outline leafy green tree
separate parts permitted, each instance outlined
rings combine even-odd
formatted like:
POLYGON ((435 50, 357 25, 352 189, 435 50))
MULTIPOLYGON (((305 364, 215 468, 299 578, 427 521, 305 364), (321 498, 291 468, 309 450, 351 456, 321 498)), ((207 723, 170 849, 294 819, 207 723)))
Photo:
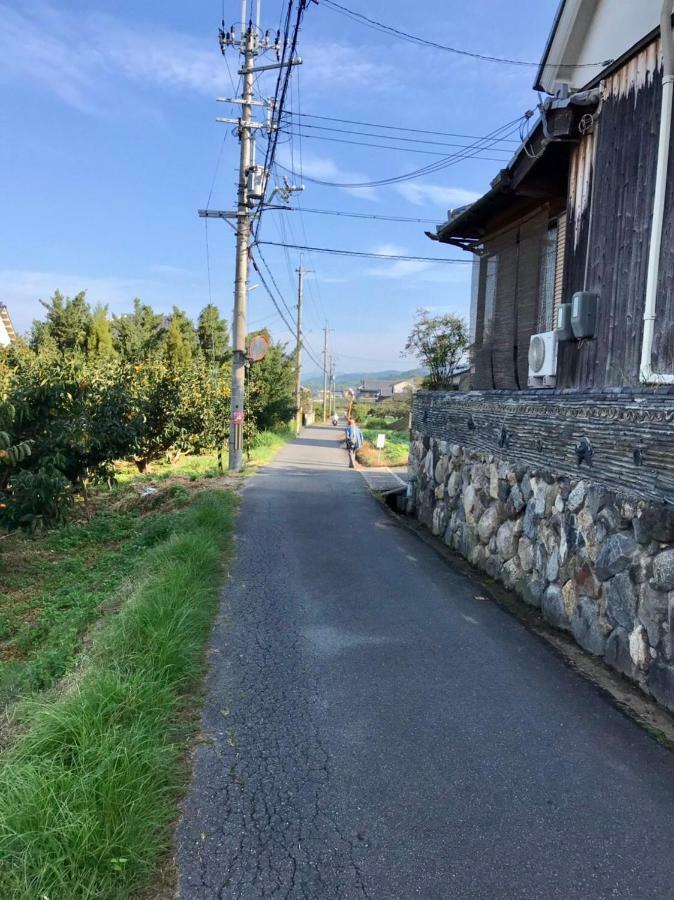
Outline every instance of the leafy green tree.
POLYGON ((132 456, 139 470, 143 473, 153 461, 167 455, 174 458, 185 452, 198 452, 221 445, 228 432, 229 410, 229 390, 225 377, 215 378, 205 360, 197 356, 188 368, 178 371, 164 359, 151 359, 146 365, 135 365, 130 385, 132 419, 136 435, 132 456))
POLYGON ((164 356, 168 365, 172 370, 177 371, 185 369, 189 366, 192 360, 192 348, 189 342, 186 338, 179 319, 174 315, 170 321, 166 330, 163 343, 164 356))
POLYGON ((417 318, 405 344, 404 355, 414 355, 431 371, 424 381, 424 386, 431 390, 448 390, 452 385, 452 377, 464 357, 469 344, 469 339, 466 325, 463 319, 453 314, 433 316, 425 309, 418 309, 417 318))
POLYGON ((162 317, 154 312, 151 306, 142 303, 139 298, 134 298, 133 313, 113 317, 111 327, 116 348, 125 361, 132 363, 137 363, 141 362, 158 351, 162 337, 161 329, 162 317))
POLYGON ((89 330, 87 337, 87 353, 90 355, 109 358, 115 355, 115 350, 112 331, 107 315, 107 307, 98 304, 93 313, 89 330))
POLYGON ((198 318, 197 333, 199 344, 204 355, 210 364, 221 365, 228 356, 229 348, 229 337, 227 321, 221 317, 217 307, 213 304, 208 304, 201 311, 198 318))
POLYGON ((85 291, 81 292, 71 299, 56 291, 49 302, 40 301, 43 307, 47 310, 46 321, 33 323, 31 344, 37 351, 44 347, 51 346, 61 353, 71 353, 85 350, 92 322, 92 312, 86 300, 85 291))
POLYGON ((0 475, 1 519, 6 525, 33 528, 39 523, 50 524, 62 521, 75 491, 85 491, 90 480, 111 477, 113 461, 129 454, 135 436, 126 385, 116 361, 96 357, 86 358, 82 352, 69 356, 48 351, 37 353, 25 347, 15 354, 2 374, 3 385, 0 400, 5 410, 12 410, 11 432, 3 428, 14 446, 29 446, 30 453, 15 461, 7 477, 0 475))

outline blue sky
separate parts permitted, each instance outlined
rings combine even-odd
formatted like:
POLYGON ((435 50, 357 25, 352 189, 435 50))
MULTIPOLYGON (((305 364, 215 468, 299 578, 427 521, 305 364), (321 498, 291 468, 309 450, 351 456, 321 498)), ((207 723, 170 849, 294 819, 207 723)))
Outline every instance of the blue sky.
MULTIPOLYGON (((239 62, 233 49, 224 62, 216 42, 223 0, 143 2, 44 2, 0 0, 0 85, 2 89, 0 295, 21 332, 41 313, 38 301, 57 289, 70 294, 86 288, 90 301, 106 303, 113 312, 126 311, 136 295, 165 311, 176 303, 194 317, 210 297, 231 320, 233 272, 233 235, 224 221, 209 222, 210 286, 207 272, 205 224, 195 214, 212 192, 211 207, 233 208, 238 150, 236 139, 214 117, 233 113, 213 98, 233 94, 226 63, 234 74, 239 62)), ((483 62, 401 42, 351 21, 324 4, 308 6, 298 50, 305 62, 295 73, 292 106, 306 113, 480 137, 516 117, 537 101, 531 87, 536 69, 483 62)), ((471 265, 442 265, 357 259, 311 254, 303 262, 315 272, 307 277, 305 331, 313 349, 320 351, 324 319, 329 321, 331 346, 341 372, 410 367, 399 355, 417 307, 468 314, 471 265)), ((558 0, 521 0, 515 5, 492 0, 430 0, 417 6, 400 0, 345 0, 344 4, 400 28, 481 53, 537 61, 552 21, 558 0)), ((360 190, 325 187, 308 182, 299 202, 303 207, 423 218, 442 222, 449 207, 461 205, 484 191, 502 163, 493 159, 471 159, 405 184, 360 190)), ((462 258, 462 252, 430 242, 422 232, 432 226, 268 211, 262 226, 262 239, 369 251, 462 258)), ((418 168, 437 157, 316 139, 312 134, 366 142, 369 138, 305 128, 300 148, 303 174, 337 182, 370 181, 418 168)), ((267 246, 264 253, 289 304, 294 303, 294 273, 299 253, 267 246)), ((250 326, 267 325, 280 339, 291 339, 262 288, 250 293, 250 326)), ((263 0, 262 25, 276 29, 283 3, 279 0, 263 0)), ((227 25, 240 18, 241 0, 224 0, 227 25)), ((292 147, 284 136, 278 159, 288 164, 292 147)), ((483 154, 505 160, 513 144, 504 144, 501 151, 483 154)), ((295 169, 299 167, 300 139, 292 141, 295 169)), ((322 122, 331 127, 359 130, 358 126, 322 122)), ((274 93, 269 82, 259 86, 264 94, 274 93)), ((463 141, 429 135, 428 140, 463 141)))

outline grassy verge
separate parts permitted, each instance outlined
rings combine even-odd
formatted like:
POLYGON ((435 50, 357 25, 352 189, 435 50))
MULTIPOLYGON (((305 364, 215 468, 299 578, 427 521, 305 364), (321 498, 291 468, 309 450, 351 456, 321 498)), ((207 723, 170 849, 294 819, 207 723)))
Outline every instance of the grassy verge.
MULTIPOLYGON (((218 478, 223 474, 218 465, 218 455, 216 451, 195 455, 186 455, 173 462, 163 459, 153 463, 149 472, 140 475, 132 463, 118 463, 117 468, 117 475, 119 483, 124 485, 133 481, 145 483, 162 482, 176 477, 193 481, 203 478, 209 479, 218 478)), ((257 467, 267 464, 284 445, 295 436, 291 426, 280 426, 272 430, 259 432, 255 437, 253 445, 246 455, 244 474, 248 474, 257 467)), ((227 447, 223 452, 223 463, 226 473, 227 461, 227 447)))
POLYGON ((153 537, 136 572, 137 578, 123 607, 95 636, 85 661, 58 694, 22 703, 19 713, 22 732, 5 756, 0 776, 0 896, 18 900, 48 897, 52 900, 137 897, 149 881, 159 858, 170 845, 170 826, 184 775, 181 761, 187 738, 185 701, 203 669, 203 648, 217 604, 231 537, 235 499, 224 491, 201 491, 167 519, 155 520, 153 537))
POLYGON ((294 427, 290 426, 283 426, 273 430, 261 432, 256 436, 254 445, 249 454, 246 465, 246 471, 265 465, 271 461, 276 454, 287 442, 295 437, 294 427))
POLYGON ((117 492, 107 496, 110 504, 87 520, 74 523, 62 529, 30 537, 17 533, 0 541, 0 571, 2 583, 0 604, 0 708, 28 694, 49 688, 72 669, 78 658, 83 634, 106 609, 113 609, 125 600, 134 574, 142 572, 155 545, 172 532, 180 518, 180 507, 186 503, 185 490, 173 485, 159 498, 163 503, 159 509, 133 494, 123 497, 117 492))
POLYGON ((407 433, 382 429, 371 429, 365 428, 363 432, 365 443, 358 453, 358 460, 360 464, 370 467, 383 466, 402 466, 407 464, 409 449, 409 438, 407 433), (374 447, 378 433, 383 433, 387 436, 385 446, 381 452, 374 447))
MULTIPOLYGON (((150 473, 140 476, 134 466, 121 464, 116 488, 97 491, 75 511, 76 521, 62 529, 32 536, 13 534, 0 541, 0 713, 7 711, 0 719, 0 743, 9 746, 0 763, 0 898, 136 898, 152 881, 157 865, 169 848, 177 796, 185 779, 184 756, 194 718, 189 697, 202 672, 203 650, 218 597, 230 545, 235 496, 218 488, 235 488, 240 479, 221 473, 216 453, 157 462, 150 473)), ((258 435, 245 470, 266 464, 293 434, 288 428, 258 435)))

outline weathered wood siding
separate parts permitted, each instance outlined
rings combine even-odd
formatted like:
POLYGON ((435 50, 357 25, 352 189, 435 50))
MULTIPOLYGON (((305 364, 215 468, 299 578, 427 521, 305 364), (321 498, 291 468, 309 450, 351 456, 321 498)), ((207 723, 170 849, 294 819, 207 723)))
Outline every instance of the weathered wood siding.
POLYGON ((470 449, 488 452, 517 464, 576 477, 586 472, 593 480, 613 488, 661 499, 674 500, 674 389, 610 392, 564 392, 545 390, 517 391, 417 392, 413 399, 412 430, 433 438, 470 449), (593 448, 592 465, 578 464, 576 449, 585 437, 593 448))
POLYGON ((486 240, 484 246, 486 256, 482 259, 478 294, 477 325, 478 339, 472 352, 475 370, 474 385, 480 389, 523 389, 527 387, 529 338, 536 330, 538 311, 538 286, 541 245, 551 213, 547 205, 486 240), (498 255, 498 270, 493 328, 488 338, 484 339, 484 327, 487 257, 498 255))
MULTIPOLYGON (((593 340, 560 344, 557 386, 577 388, 638 385, 649 243, 660 118, 661 84, 659 42, 648 46, 605 81, 595 131, 572 150, 569 185, 564 292, 567 303, 576 290, 596 291, 600 297, 597 333, 593 340)), ((658 293, 656 335, 652 362, 656 371, 674 372, 674 166, 671 157, 658 293)))

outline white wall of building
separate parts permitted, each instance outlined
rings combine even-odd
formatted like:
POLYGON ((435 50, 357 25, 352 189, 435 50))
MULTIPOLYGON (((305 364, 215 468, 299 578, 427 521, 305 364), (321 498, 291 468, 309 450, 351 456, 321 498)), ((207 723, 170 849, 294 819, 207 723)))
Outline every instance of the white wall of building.
POLYGON ((658 26, 662 0, 567 0, 546 61, 548 65, 541 78, 541 85, 552 94, 555 81, 567 82, 574 88, 579 89, 594 80, 603 70, 602 62, 611 59, 617 59, 658 26), (550 66, 560 61, 580 68, 550 66), (596 66, 587 66, 591 63, 601 63, 596 66))

